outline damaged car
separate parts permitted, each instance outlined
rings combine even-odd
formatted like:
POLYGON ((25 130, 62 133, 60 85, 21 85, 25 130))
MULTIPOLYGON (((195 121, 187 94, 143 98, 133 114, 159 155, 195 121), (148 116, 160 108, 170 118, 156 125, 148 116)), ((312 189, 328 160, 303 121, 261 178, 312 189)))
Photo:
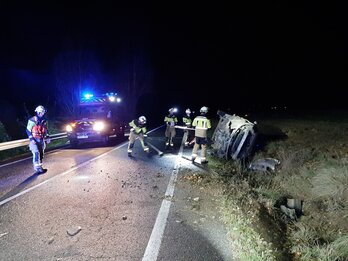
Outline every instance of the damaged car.
POLYGON ((239 160, 247 159, 251 153, 256 140, 257 135, 256 126, 256 122, 253 123, 246 119, 235 115, 231 115, 221 111, 216 112, 220 117, 218 124, 212 136, 212 140, 213 142, 212 147, 215 154, 220 158, 239 160))

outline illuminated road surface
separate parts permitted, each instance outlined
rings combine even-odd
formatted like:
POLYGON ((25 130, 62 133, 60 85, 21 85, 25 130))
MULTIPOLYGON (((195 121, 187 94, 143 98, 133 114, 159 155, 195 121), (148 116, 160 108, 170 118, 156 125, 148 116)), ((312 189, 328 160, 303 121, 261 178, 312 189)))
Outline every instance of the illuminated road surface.
MULTIPOLYGON (((128 158, 126 142, 112 147, 101 147, 85 146, 81 149, 64 149, 46 154, 44 162, 48 172, 39 176, 33 175, 31 159, 26 160, 0 168, 0 260, 143 260, 232 260, 214 247, 212 242, 186 224, 178 221, 177 212, 173 212, 173 205, 180 206, 180 202, 175 203, 175 197, 168 195, 175 192, 175 175, 179 175, 181 157, 178 157, 181 139, 177 138, 177 149, 159 157, 154 150, 148 155, 142 151, 137 141, 132 158, 128 158)), ((163 151, 163 129, 151 134, 149 139, 157 147, 163 151)))

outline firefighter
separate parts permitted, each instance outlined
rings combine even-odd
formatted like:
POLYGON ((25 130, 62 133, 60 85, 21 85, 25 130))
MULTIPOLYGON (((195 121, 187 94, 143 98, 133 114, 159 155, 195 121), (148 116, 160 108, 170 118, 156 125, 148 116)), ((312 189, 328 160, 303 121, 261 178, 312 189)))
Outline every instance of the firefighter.
MULTIPOLYGON (((192 126, 192 122, 191 111, 188 107, 185 112, 187 114, 183 116, 183 123, 184 127, 191 128, 192 126)), ((193 139, 193 134, 191 130, 184 130, 184 136, 186 132, 186 141, 185 139, 184 144, 186 147, 190 145, 190 144, 193 139)))
POLYGON ((130 131, 128 149, 128 156, 131 157, 132 155, 132 151, 136 138, 139 138, 140 141, 143 149, 145 152, 149 153, 149 149, 146 144, 144 137, 144 136, 147 132, 146 123, 146 118, 145 116, 141 116, 137 119, 135 119, 130 122, 129 125, 131 127, 130 131))
POLYGON ((169 109, 169 113, 166 117, 165 115, 164 121, 166 124, 166 129, 165 133, 166 141, 165 145, 167 148, 170 144, 170 148, 174 146, 173 139, 176 135, 175 125, 177 125, 178 121, 178 120, 175 114, 177 111, 177 109, 175 108, 171 108, 169 109))
POLYGON ((200 146, 201 146, 201 163, 203 164, 208 162, 206 158, 206 149, 208 141, 207 136, 207 130, 211 128, 211 124, 210 120, 205 116, 208 112, 208 108, 204 105, 200 110, 200 115, 196 117, 193 121, 192 126, 195 127, 195 143, 192 151, 192 155, 191 159, 193 163, 196 158, 198 157, 197 152, 200 146))
POLYGON ((42 161, 44 156, 44 152, 46 147, 46 143, 50 143, 50 139, 48 134, 47 125, 47 121, 44 115, 46 113, 46 109, 40 104, 35 110, 36 115, 32 117, 28 120, 26 131, 29 139, 29 148, 33 155, 33 164, 34 170, 36 174, 40 174, 45 173, 47 169, 42 168, 42 161))

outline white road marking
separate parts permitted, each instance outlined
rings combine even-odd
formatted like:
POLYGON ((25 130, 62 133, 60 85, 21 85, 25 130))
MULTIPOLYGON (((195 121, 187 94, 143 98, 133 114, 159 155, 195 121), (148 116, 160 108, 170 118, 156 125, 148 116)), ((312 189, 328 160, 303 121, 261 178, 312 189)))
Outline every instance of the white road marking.
MULTIPOLYGON (((128 142, 124 142, 124 143, 117 147, 98 156, 78 165, 64 172, 59 174, 36 185, 20 192, 2 201, 0 201, 0 206, 7 203, 8 202, 37 188, 59 177, 63 176, 76 170, 77 169, 87 165, 92 162, 111 153, 112 152, 126 145, 128 145, 128 142)), ((149 133, 153 132, 160 128, 164 126, 165 125, 162 125, 148 132, 149 133)), ((25 161, 23 160, 29 159, 28 158, 20 160, 16 162, 25 161)), ((8 163, 7 165, 15 163, 15 162, 11 162, 13 163, 8 163)), ((5 165, 1 165, 0 167, 2 167, 5 165)))
POLYGON ((178 173, 180 168, 181 160, 183 152, 183 143, 182 141, 179 151, 170 180, 168 184, 164 199, 163 200, 159 212, 157 216, 156 221, 146 248, 142 261, 156 261, 157 259, 162 240, 169 213, 172 198, 174 194, 175 182, 176 182, 178 173))
POLYGON ((65 175, 74 171, 76 171, 75 170, 87 165, 92 162, 100 158, 105 156, 114 151, 128 144, 126 143, 123 144, 96 157, 91 159, 72 168, 51 178, 44 181, 34 186, 20 192, 0 202, 0 206, 24 194, 28 193, 28 192, 37 188, 57 178, 65 175))

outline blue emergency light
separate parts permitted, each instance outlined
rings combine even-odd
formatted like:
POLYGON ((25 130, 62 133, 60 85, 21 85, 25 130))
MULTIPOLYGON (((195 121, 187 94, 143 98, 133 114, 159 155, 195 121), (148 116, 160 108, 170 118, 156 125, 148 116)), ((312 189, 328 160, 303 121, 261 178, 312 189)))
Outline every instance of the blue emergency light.
POLYGON ((107 102, 113 103, 117 103, 121 102, 121 99, 118 97, 116 92, 113 92, 95 95, 90 92, 83 92, 83 94, 80 101, 80 105, 98 105, 107 102))
POLYGON ((91 99, 94 95, 90 93, 85 93, 84 96, 84 98, 88 100, 89 99, 91 99))

